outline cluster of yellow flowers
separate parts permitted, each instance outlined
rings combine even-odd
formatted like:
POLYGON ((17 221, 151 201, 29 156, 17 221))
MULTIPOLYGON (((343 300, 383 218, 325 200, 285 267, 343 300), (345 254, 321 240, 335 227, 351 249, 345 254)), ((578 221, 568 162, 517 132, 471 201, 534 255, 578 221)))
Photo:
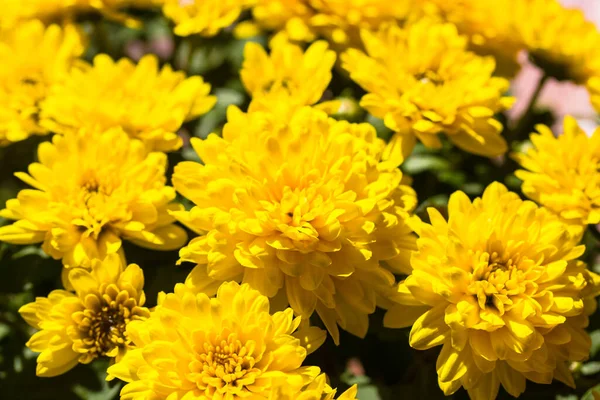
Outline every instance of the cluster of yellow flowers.
MULTIPOLYGON (((524 49, 548 76, 587 85, 600 107, 600 32, 577 11, 565 9, 556 0, 398 0, 97 0, 8 1, 0 22, 0 147, 37 135, 54 134, 37 148, 37 161, 16 176, 30 187, 8 201, 0 216, 15 222, 0 227, 0 241, 16 244, 42 244, 43 252, 62 262, 64 288, 21 307, 20 314, 37 331, 26 345, 39 353, 37 375, 51 377, 102 356, 112 359, 107 378, 128 382, 121 391, 122 400, 261 399, 332 400, 337 394, 319 368, 302 364, 329 336, 339 345, 340 328, 364 339, 377 306, 386 309, 384 326, 410 329, 410 346, 422 350, 442 345, 437 364, 439 386, 448 396, 463 386, 473 400, 495 399, 501 386, 514 397, 524 392, 526 380, 547 384, 556 379, 574 386, 570 363, 587 359, 591 344, 586 328, 600 292, 600 278, 578 259, 586 249, 580 242, 586 225, 600 223, 600 129, 590 138, 568 117, 563 135, 557 138, 545 125, 530 137, 534 146, 514 157, 524 169, 516 172, 528 201, 495 182, 473 201, 460 191, 451 195, 446 216, 431 207, 423 220, 416 216, 417 194, 399 167, 420 141, 427 148, 440 149, 446 139, 463 151, 486 157, 502 156, 510 149, 497 114, 509 109, 515 99, 506 95, 518 52, 524 49), (127 9, 161 7, 179 35, 213 36, 235 24, 247 9, 252 20, 236 23, 235 34, 246 37, 260 31, 271 32, 270 52, 254 41, 246 44, 240 78, 252 99, 246 111, 230 106, 222 133, 190 141, 201 162, 185 161, 175 166, 169 187, 166 156, 184 145, 178 131, 184 123, 209 112, 217 100, 201 76, 188 77, 148 55, 136 63, 99 53, 90 64, 81 58, 88 40, 74 22, 84 13, 97 12, 130 23, 127 9), (145 308, 144 275, 137 264, 127 264, 122 240, 153 250, 179 250, 180 261, 197 265, 170 293, 159 293, 156 308, 145 308), (394 133, 386 143, 371 124, 334 119, 340 101, 323 101, 335 65, 366 92, 359 104, 394 133), (193 203, 189 210, 177 201, 177 193, 193 203), (328 333, 309 322, 321 320, 328 333), (178 222, 197 235, 188 242, 188 233, 178 222)), ((356 399, 356 385, 336 398, 356 399)))

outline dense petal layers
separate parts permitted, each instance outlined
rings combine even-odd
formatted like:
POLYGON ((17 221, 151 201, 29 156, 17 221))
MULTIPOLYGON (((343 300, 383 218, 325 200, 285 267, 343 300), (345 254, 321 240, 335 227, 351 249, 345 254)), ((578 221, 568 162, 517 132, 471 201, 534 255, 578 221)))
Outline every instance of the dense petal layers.
POLYGON ((124 269, 119 255, 114 254, 101 261, 95 259, 90 272, 80 268, 72 269, 68 276, 70 284, 74 289, 75 293, 63 290, 54 290, 46 297, 39 297, 33 302, 22 307, 19 311, 28 324, 39 330, 26 344, 31 350, 41 353, 37 359, 37 376, 50 377, 65 373, 79 363, 86 364, 101 356, 106 356, 119 361, 131 346, 131 340, 126 331, 126 327, 133 321, 143 320, 149 316, 149 310, 144 307, 145 297, 143 290, 144 280, 142 270, 134 263, 124 269))
POLYGON ((66 136, 55 135, 52 142, 42 143, 38 149, 39 162, 30 164, 28 173, 17 173, 17 177, 34 188, 21 190, 16 199, 7 200, 5 209, 0 212, 0 216, 17 222, 0 228, 0 241, 19 244, 43 243, 43 251, 57 259, 62 259, 66 267, 90 267, 92 259, 102 259, 108 254, 120 252, 122 237, 144 247, 163 250, 179 249, 188 240, 185 231, 174 224, 174 219, 168 212, 182 209, 180 205, 173 202, 176 194, 173 188, 165 185, 165 171, 168 159, 164 153, 148 153, 143 143, 130 138, 120 129, 112 129, 105 132, 84 131, 66 136))
POLYGON ((502 95, 508 88, 508 80, 492 76, 496 65, 493 57, 482 57, 466 50, 467 42, 466 37, 460 36, 455 26, 448 23, 441 23, 431 18, 422 18, 401 28, 394 24, 384 26, 377 32, 362 30, 362 38, 367 53, 352 48, 342 55, 343 67, 350 72, 351 77, 369 93, 361 99, 361 105, 375 116, 382 118, 387 126, 396 132, 389 145, 387 158, 399 164, 411 151, 417 138, 429 147, 438 148, 442 145, 438 135, 444 132, 454 144, 467 151, 484 156, 502 155, 507 149, 506 141, 501 137, 502 124, 494 118, 495 114, 508 108, 512 103, 512 99, 502 95))
POLYGON ((468 36, 470 40, 470 48, 477 53, 483 55, 493 55, 498 65, 496 72, 503 76, 514 76, 520 68, 517 58, 518 52, 525 47, 517 34, 516 36, 513 26, 515 19, 512 4, 515 0, 456 0, 452 1, 442 0, 417 0, 427 6, 436 5, 435 14, 439 13, 442 18, 456 25, 460 33, 468 36))
POLYGON ((57 133, 69 133, 83 128, 103 130, 120 127, 132 137, 142 140, 151 150, 162 151, 173 151, 182 146, 182 140, 176 133, 183 123, 204 114, 212 108, 216 101, 215 97, 209 95, 210 87, 201 77, 197 76, 187 78, 183 72, 173 71, 168 65, 159 70, 159 62, 156 56, 148 55, 142 58, 137 65, 125 58, 116 62, 106 55, 99 55, 95 57, 93 65, 85 65, 73 70, 68 79, 61 84, 54 86, 42 106, 42 125, 57 133))
POLYGON ((25 0, 2 0, 3 12, 0 16, 0 28, 12 27, 27 20, 38 19, 44 22, 57 22, 63 20, 68 20, 79 14, 98 11, 111 18, 126 22, 131 21, 124 14, 120 13, 121 9, 130 7, 143 8, 155 7, 161 4, 165 0, 25 0))
POLYGON ((122 360, 108 369, 109 377, 116 377, 129 383, 121 390, 121 400, 164 399, 206 400, 211 399, 276 399, 271 396, 282 388, 299 393, 319 375, 319 368, 301 366, 308 352, 297 337, 299 333, 300 317, 295 318, 291 309, 270 314, 269 299, 246 284, 241 286, 233 281, 220 285, 215 298, 209 298, 205 293, 197 293, 182 284, 177 284, 173 293, 159 295, 159 303, 149 319, 128 325, 127 331, 137 348, 128 352, 122 360))
POLYGON ((323 41, 316 41, 304 53, 301 47, 285 42, 276 42, 269 56, 263 47, 256 43, 250 42, 245 46, 244 55, 244 61, 240 75, 245 87, 252 96, 254 109, 258 106, 271 110, 274 106, 288 106, 292 103, 298 106, 311 105, 317 103, 322 96, 330 82, 332 76, 331 71, 336 59, 335 53, 328 49, 327 43, 323 41), (283 97, 288 99, 280 102, 285 104, 280 105, 276 102, 283 97))
POLYGON ((456 192, 450 198, 447 221, 436 209, 429 209, 430 224, 422 223, 419 229, 418 250, 411 259, 412 273, 398 287, 396 300, 399 304, 390 310, 384 322, 389 327, 411 326, 410 346, 422 350, 442 345, 437 363, 438 383, 447 396, 463 386, 473 399, 495 399, 500 384, 515 398, 525 390, 525 380, 549 384, 554 378, 573 386, 573 380, 567 366, 571 362, 588 358, 591 341, 585 330, 589 316, 596 308, 596 297, 600 291, 600 277, 586 269, 583 262, 576 260, 584 251, 584 246, 577 246, 578 236, 571 233, 566 225, 553 214, 529 201, 523 201, 499 183, 492 183, 481 197, 471 202, 463 192, 456 192))
POLYGON ((80 35, 73 26, 60 27, 53 24, 47 28, 39 21, 24 22, 10 30, 1 31, 0 44, 0 57, 3 61, 0 65, 0 146, 23 140, 33 134, 46 134, 49 130, 39 125, 40 104, 47 94, 50 86, 64 79, 77 58, 84 50, 80 35))
POLYGON ((258 0, 192 0, 188 1, 174 0, 164 0, 163 13, 175 22, 175 26, 174 31, 177 35, 184 36, 195 34, 199 34, 203 36, 214 36, 223 29, 233 24, 238 18, 243 10, 254 4, 258 0))
POLYGON ((222 138, 212 134, 205 140, 191 140, 203 163, 183 162, 176 166, 173 181, 177 190, 196 205, 190 211, 173 213, 178 219, 200 235, 180 251, 181 259, 199 264, 187 279, 189 285, 208 291, 219 281, 234 280, 246 282, 267 296, 282 299, 306 319, 316 310, 337 343, 338 325, 356 335, 365 336, 368 325, 368 316, 386 296, 394 281, 391 271, 408 271, 408 258, 416 243, 407 221, 416 204, 415 192, 403 183, 402 173, 392 164, 380 162, 385 143, 377 137, 374 128, 367 124, 352 124, 327 118, 326 113, 305 107, 294 111, 288 120, 267 112, 244 113, 230 107, 222 138))
POLYGON ((360 46, 360 40, 359 33, 360 29, 374 29, 384 23, 392 23, 407 17, 415 4, 416 0, 397 0, 393 1, 383 0, 258 0, 253 8, 253 16, 257 24, 265 29, 278 32, 275 40, 312 41, 321 36, 326 38, 334 47, 342 49, 351 46, 360 46))
POLYGON ((533 146, 524 153, 516 154, 515 158, 525 170, 520 170, 515 173, 523 182, 522 190, 525 195, 554 212, 567 222, 575 225, 600 224, 600 129, 590 137, 578 126, 574 118, 566 117, 564 123, 564 132, 556 138, 548 127, 540 125, 537 129, 539 133, 530 135, 533 146))

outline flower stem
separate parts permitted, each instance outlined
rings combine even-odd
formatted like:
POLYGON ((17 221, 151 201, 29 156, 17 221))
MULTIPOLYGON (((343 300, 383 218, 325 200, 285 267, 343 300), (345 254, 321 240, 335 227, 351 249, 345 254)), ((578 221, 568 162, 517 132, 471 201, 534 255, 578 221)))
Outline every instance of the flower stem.
POLYGON ((533 114, 535 106, 544 87, 550 77, 545 71, 538 83, 536 88, 530 99, 526 109, 525 110, 515 128, 512 132, 510 139, 513 140, 519 140, 523 139, 522 135, 523 136, 527 135, 534 115, 533 114))

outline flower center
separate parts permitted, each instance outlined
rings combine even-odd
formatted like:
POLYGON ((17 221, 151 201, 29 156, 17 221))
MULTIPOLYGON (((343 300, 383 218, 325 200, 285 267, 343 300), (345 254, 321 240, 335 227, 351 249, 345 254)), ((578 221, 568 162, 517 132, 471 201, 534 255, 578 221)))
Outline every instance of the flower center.
POLYGON ((127 324, 132 320, 144 319, 149 316, 147 309, 138 306, 137 300, 129 295, 127 291, 121 291, 115 284, 110 284, 105 290, 101 291, 102 295, 94 294, 87 294, 84 303, 84 309, 73 314, 73 318, 77 325, 77 329, 73 333, 74 349, 83 354, 81 362, 89 362, 98 357, 102 356, 115 357, 128 348, 131 342, 126 333, 127 324))
POLYGON ((196 356, 190 365, 191 377, 196 383, 199 389, 203 390, 207 395, 211 396, 216 393, 228 393, 235 394, 249 391, 246 387, 253 384, 260 373, 260 369, 254 367, 256 362, 254 354, 255 345, 253 341, 244 344, 233 332, 222 338, 226 335, 209 336, 208 340, 200 339, 205 343, 199 343, 195 348, 196 356))
POLYGON ((93 196, 97 194, 108 195, 112 193, 114 185, 110 184, 102 183, 107 179, 100 179, 96 171, 92 170, 87 170, 81 175, 79 184, 84 194, 86 200, 93 196))
POLYGON ((424 84, 431 83, 436 86, 442 85, 444 83, 444 79, 438 74, 433 71, 429 70, 422 73, 416 74, 415 76, 415 80, 419 82, 424 84))
POLYGON ((501 315, 505 312, 506 308, 512 306, 514 297, 533 289, 531 286, 526 284, 526 270, 529 263, 527 260, 519 260, 509 257, 504 257, 496 252, 479 252, 475 255, 471 282, 468 286, 468 293, 472 295, 478 303, 481 310, 491 310, 497 312, 501 315))
POLYGON ((94 312, 90 313, 89 320, 90 324, 87 330, 87 335, 89 343, 94 343, 91 350, 96 356, 103 356, 110 352, 117 347, 124 346, 129 343, 125 330, 127 324, 130 320, 130 309, 113 301, 108 304, 103 306, 100 312, 94 312))

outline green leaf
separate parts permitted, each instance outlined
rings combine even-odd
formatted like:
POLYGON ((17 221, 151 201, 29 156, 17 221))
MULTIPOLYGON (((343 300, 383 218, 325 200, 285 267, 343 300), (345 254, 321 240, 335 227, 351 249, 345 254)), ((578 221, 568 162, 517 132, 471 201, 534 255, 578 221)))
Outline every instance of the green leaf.
POLYGON ((590 358, 594 358, 598 353, 600 350, 600 329, 594 331, 590 333, 591 343, 592 341, 590 352, 590 358))
POLYGON ((357 399, 364 400, 381 400, 380 396, 379 391, 375 385, 370 385, 360 386, 359 384, 358 390, 357 399))
POLYGON ((581 400, 595 400, 594 392, 595 393, 598 395, 600 395, 600 385, 598 385, 590 389, 582 396, 581 400))
POLYGON ((410 157, 404 162, 403 166, 403 170, 412 175, 424 172, 429 170, 434 171, 441 171, 450 169, 451 165, 448 160, 436 155, 430 154, 421 154, 414 156, 410 157))
POLYGON ((594 375, 600 372, 600 362, 596 361, 592 361, 585 364, 581 366, 580 370, 582 374, 586 376, 590 375, 594 375))

